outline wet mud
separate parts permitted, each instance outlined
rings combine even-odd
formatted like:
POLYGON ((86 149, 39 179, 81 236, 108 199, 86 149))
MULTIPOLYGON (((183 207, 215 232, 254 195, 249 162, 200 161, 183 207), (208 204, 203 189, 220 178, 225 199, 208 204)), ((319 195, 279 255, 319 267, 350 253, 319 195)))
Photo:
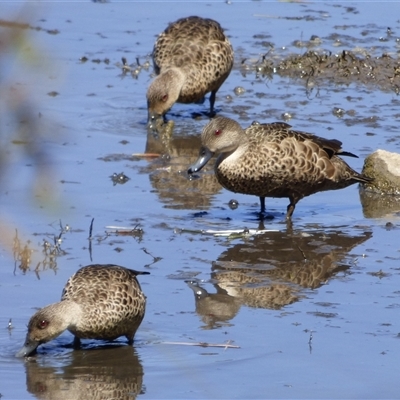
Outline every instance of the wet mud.
POLYGON ((400 63, 398 58, 386 53, 377 56, 365 50, 361 50, 357 53, 349 49, 337 54, 319 50, 312 50, 299 54, 292 54, 281 59, 274 57, 273 52, 262 55, 261 59, 253 64, 248 64, 244 59, 241 67, 244 71, 253 70, 262 77, 269 77, 271 80, 274 73, 282 77, 301 80, 305 86, 320 85, 324 86, 335 85, 349 85, 353 83, 369 86, 378 90, 394 92, 397 96, 400 92, 400 63))

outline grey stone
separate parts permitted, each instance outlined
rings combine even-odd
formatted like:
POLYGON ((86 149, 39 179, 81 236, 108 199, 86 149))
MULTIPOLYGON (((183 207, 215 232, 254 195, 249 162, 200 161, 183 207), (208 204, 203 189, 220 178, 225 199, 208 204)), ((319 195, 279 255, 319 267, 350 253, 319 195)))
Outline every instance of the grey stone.
POLYGON ((363 184, 365 190, 380 194, 393 195, 400 196, 400 154, 396 153, 392 153, 384 150, 379 149, 371 154, 365 159, 362 174, 373 179, 373 181, 363 184))

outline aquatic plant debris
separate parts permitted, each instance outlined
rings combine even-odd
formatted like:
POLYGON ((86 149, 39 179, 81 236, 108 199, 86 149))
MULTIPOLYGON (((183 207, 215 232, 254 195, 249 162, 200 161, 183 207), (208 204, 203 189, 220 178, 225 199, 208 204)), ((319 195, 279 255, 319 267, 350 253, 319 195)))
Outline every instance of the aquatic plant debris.
POLYGON ((231 343, 219 344, 212 344, 204 342, 192 342, 194 343, 188 342, 162 342, 162 344, 168 344, 183 345, 192 346, 211 347, 222 347, 226 349, 227 348, 233 348, 238 349, 241 347, 240 346, 229 344, 231 343))
POLYGON ((279 230, 275 229, 265 229, 261 230, 255 229, 251 229, 243 228, 245 229, 233 230, 209 230, 203 231, 200 233, 206 234, 210 234, 218 237, 220 236, 233 238, 240 237, 247 237, 262 234, 268 232, 279 232, 279 230))

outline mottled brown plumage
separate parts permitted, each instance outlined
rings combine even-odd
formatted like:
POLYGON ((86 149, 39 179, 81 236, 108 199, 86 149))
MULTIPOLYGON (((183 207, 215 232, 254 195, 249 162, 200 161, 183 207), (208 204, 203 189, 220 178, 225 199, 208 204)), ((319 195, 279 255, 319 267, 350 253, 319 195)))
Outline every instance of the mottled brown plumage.
POLYGON ((114 265, 89 265, 78 270, 67 282, 63 290, 60 302, 51 304, 41 309, 32 316, 28 325, 28 332, 24 346, 17 354, 17 356, 26 356, 32 353, 40 344, 45 343, 55 338, 68 329, 75 337, 75 344, 79 344, 79 339, 94 339, 113 340, 121 336, 126 336, 128 342, 132 344, 135 333, 143 319, 145 312, 146 298, 142 291, 136 276, 140 274, 148 274, 148 272, 140 272, 114 265))
POLYGON ((287 197, 290 201, 287 211, 286 218, 290 219, 297 202, 304 197, 320 191, 340 189, 358 182, 365 183, 370 179, 353 170, 338 156, 343 155, 357 157, 352 154, 342 150, 340 141, 334 139, 330 140, 315 136, 311 134, 292 130, 290 125, 283 123, 262 124, 255 122, 245 130, 234 120, 223 117, 215 117, 204 129, 201 136, 202 146, 198 160, 188 170, 189 174, 200 170, 208 161, 214 153, 220 153, 215 166, 215 172, 218 180, 223 187, 234 192, 259 196, 261 204, 261 212, 265 212, 265 197, 287 197))
POLYGON ((219 23, 213 20, 193 16, 180 19, 170 24, 164 32, 160 34, 156 42, 152 53, 155 71, 158 75, 150 85, 147 92, 148 112, 148 118, 149 126, 155 125, 173 105, 175 102, 190 103, 202 100, 207 92, 211 92, 210 101, 210 111, 212 115, 216 93, 231 71, 233 64, 233 50, 219 23))

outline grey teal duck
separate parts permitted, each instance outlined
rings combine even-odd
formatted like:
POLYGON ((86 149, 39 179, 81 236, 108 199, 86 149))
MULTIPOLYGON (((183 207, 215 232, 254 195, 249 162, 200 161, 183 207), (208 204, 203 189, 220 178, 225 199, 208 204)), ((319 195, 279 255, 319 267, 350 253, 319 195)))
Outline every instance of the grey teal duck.
POLYGON ((28 356, 34 352, 38 346, 55 338, 67 329, 75 336, 74 345, 79 345, 81 339, 93 339, 112 340, 125 335, 129 343, 133 343, 134 336, 143 319, 145 312, 146 298, 142 291, 136 276, 140 274, 149 274, 149 272, 140 272, 114 265, 89 265, 78 270, 67 282, 63 290, 60 302, 51 304, 37 311, 30 319, 26 338, 23 348, 15 355, 19 357, 28 356))
POLYGON ((335 139, 329 140, 308 133, 292 130, 290 125, 278 122, 266 124, 255 122, 244 130, 235 120, 220 116, 211 120, 205 127, 201 136, 202 145, 198 159, 188 170, 189 174, 199 171, 210 159, 216 153, 220 153, 215 164, 215 173, 220 184, 225 188, 233 192, 260 196, 261 213, 265 213, 265 197, 289 198, 290 202, 287 208, 286 218, 290 219, 298 201, 304 197, 320 191, 332 190, 344 188, 355 183, 367 183, 370 179, 356 172, 338 156, 347 156, 358 157, 350 153, 342 150, 340 141, 335 139))
POLYGON ((216 93, 227 77, 232 69, 234 57, 233 50, 219 23, 211 19, 206 19, 194 16, 177 20, 169 25, 165 31, 160 34, 155 43, 152 55, 156 77, 150 85, 147 92, 148 114, 148 127, 155 127, 160 122, 162 123, 165 113, 172 107, 175 102, 188 103, 201 101, 207 92, 211 92, 210 99, 210 113, 213 114, 214 105, 216 93))

